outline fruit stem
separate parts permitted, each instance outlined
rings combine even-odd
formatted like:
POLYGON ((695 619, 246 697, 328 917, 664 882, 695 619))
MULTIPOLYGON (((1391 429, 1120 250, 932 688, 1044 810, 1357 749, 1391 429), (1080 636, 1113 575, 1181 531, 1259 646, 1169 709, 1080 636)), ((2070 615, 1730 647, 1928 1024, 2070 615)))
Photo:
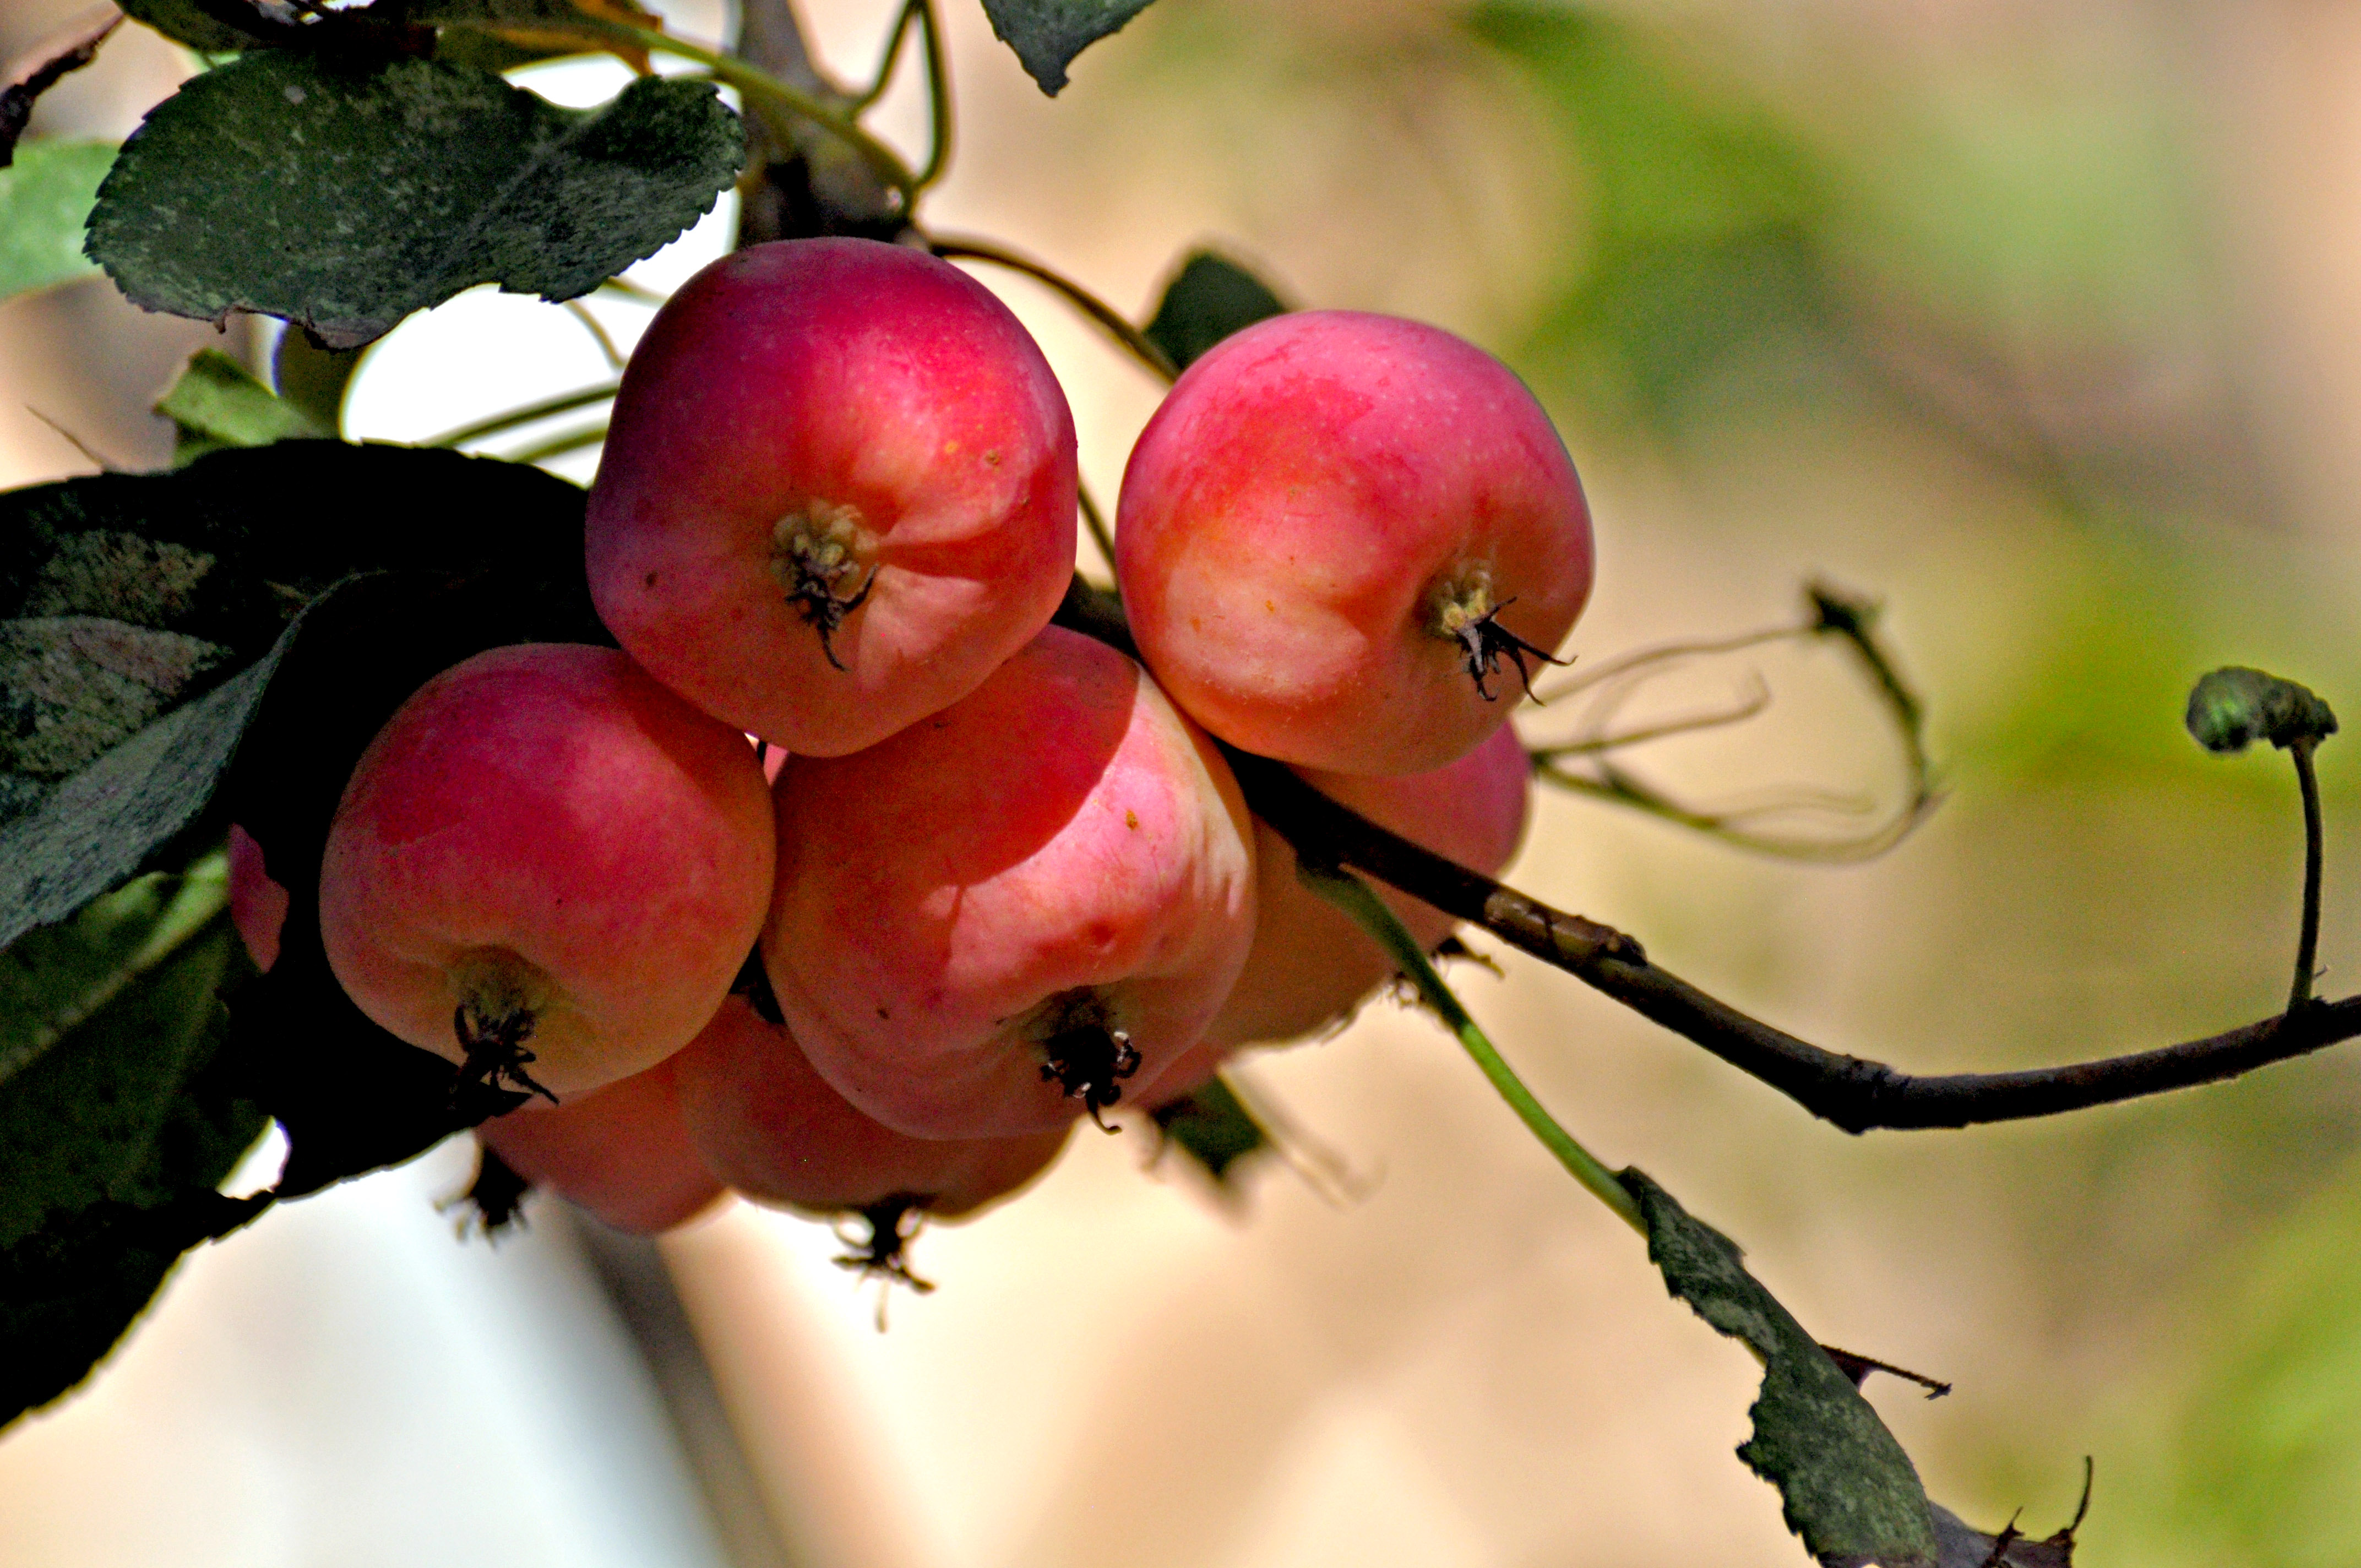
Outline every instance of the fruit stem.
POLYGON ((533 1036, 546 1003, 547 978, 530 961, 505 948, 483 948, 468 955, 455 967, 454 975, 458 1000, 453 1013, 454 1033, 465 1057, 454 1091, 455 1102, 471 1085, 499 1086, 503 1082, 558 1103, 558 1097, 524 1070, 538 1056, 523 1044, 533 1036))
POLYGON ((1439 1016, 1521 1120, 1586 1190, 1644 1236, 1648 1230, 1635 1200, 1612 1173, 1552 1117, 1498 1053, 1400 920, 1358 877, 1344 870, 1320 868, 1299 857, 1297 875, 1308 889, 1334 904, 1381 946, 1416 989, 1422 1001, 1439 1016))
POLYGON ((1464 653, 1463 664, 1485 701, 1498 700, 1485 684, 1504 658, 1512 662, 1527 696, 1532 695, 1526 658, 1530 656, 1550 664, 1565 663, 1539 647, 1522 640, 1498 623, 1497 615, 1515 599, 1494 600, 1491 573, 1487 564, 1472 562, 1437 578, 1430 586, 1424 602, 1423 630, 1437 640, 1456 642, 1464 653))
POLYGON ((2311 1000, 2316 960, 2321 908, 2323 863, 2323 812, 2313 758, 2317 739, 2308 736, 2291 740, 2289 749, 2299 780, 2305 818, 2306 842, 2305 877, 2300 940, 2289 1007, 2290 1014, 2301 1011, 2311 1000))
POLYGON ((531 404, 517 407, 452 430, 420 444, 431 447, 448 448, 555 415, 610 400, 616 395, 620 383, 612 380, 531 404))
POLYGON ((829 663, 840 672, 846 669, 833 650, 832 636, 847 618, 865 602, 875 584, 878 568, 873 564, 860 588, 847 597, 840 589, 858 571, 874 546, 863 537, 859 512, 851 507, 816 500, 783 515, 774 526, 771 568, 789 604, 798 609, 807 624, 815 627, 829 663))

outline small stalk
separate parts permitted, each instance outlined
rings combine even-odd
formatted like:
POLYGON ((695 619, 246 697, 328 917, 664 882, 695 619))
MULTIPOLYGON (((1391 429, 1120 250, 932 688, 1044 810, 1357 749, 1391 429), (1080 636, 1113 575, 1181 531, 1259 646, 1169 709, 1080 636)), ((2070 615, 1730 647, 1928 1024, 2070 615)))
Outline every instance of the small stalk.
POLYGON ((601 424, 554 437, 542 443, 505 455, 503 461, 527 465, 535 464, 598 444, 606 438, 608 426, 601 424))
POLYGON ((499 413, 444 433, 420 444, 430 447, 449 448, 574 410, 610 400, 616 395, 620 383, 610 381, 499 413))
POLYGON ((2297 773, 2304 811, 2306 839, 2306 858, 2301 924, 2289 1011, 2292 1016, 2311 1002, 2316 960, 2323 871, 2323 833, 2322 807, 2313 759, 2317 738, 2307 736, 2292 740, 2288 747, 2297 773))
POLYGON ((1113 536, 1104 515, 1086 488, 1078 484, 1078 500, 1084 523, 1093 541, 1101 553, 1111 574, 1115 571, 1115 556, 1113 536))
POLYGON ((1642 1235, 1648 1233, 1636 1201, 1617 1178, 1552 1117, 1501 1058, 1399 918, 1360 879, 1348 872, 1318 868, 1299 859, 1298 877, 1307 887, 1339 908, 1384 948, 1416 988, 1422 1002, 1439 1015, 1492 1085, 1531 1131, 1582 1186, 1642 1235))

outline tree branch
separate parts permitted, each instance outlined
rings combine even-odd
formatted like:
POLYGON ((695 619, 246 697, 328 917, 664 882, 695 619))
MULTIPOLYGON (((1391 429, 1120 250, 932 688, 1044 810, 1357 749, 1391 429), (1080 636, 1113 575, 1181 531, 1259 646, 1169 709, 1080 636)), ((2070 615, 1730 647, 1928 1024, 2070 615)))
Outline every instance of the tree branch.
POLYGON ((1230 759, 1253 811, 1302 853, 1360 869, 1564 970, 1796 1101, 1809 1112, 1850 1132, 1962 1126, 2051 1115, 2224 1080, 2361 1035, 2361 997, 2310 1005, 2292 1014, 2269 1017, 2216 1036, 2136 1054, 2061 1067, 2003 1072, 1917 1076, 1872 1060, 1829 1052, 1745 1014, 1650 961, 1638 941, 1610 927, 1562 912, 1404 840, 1323 796, 1280 763, 1232 751, 1230 759))

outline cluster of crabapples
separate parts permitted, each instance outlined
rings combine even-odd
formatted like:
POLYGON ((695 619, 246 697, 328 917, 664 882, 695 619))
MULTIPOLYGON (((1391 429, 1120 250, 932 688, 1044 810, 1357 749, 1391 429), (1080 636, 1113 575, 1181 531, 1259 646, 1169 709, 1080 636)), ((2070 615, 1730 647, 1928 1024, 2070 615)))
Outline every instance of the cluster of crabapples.
MULTIPOLYGON (((1518 845, 1529 784, 1502 668, 1560 642, 1591 585, 1590 526, 1573 464, 1540 405, 1499 362, 1442 330, 1376 314, 1310 312, 1275 317, 1226 339, 1182 375, 1137 442, 1119 497, 1117 587, 1145 663, 1052 621, 1078 548, 1075 427, 1051 368, 1014 315, 973 279, 919 250, 861 239, 756 245, 707 268, 659 313, 627 367, 588 510, 592 599, 619 646, 507 645, 448 668, 411 696, 365 751, 333 817, 318 892, 322 935, 335 978, 370 1019, 478 1079, 541 1093, 478 1133, 511 1167, 628 1230, 656 1231, 691 1217, 728 1190, 811 1214, 961 1215, 1016 1190, 1049 1164, 1078 1121, 1122 1101, 1153 1108, 1200 1089, 1232 1051, 1318 1032, 1390 972, 1382 951, 1296 882, 1290 848, 1249 816, 1219 741, 1289 763, 1332 797, 1466 865, 1496 872, 1518 845)), ((233 915, 266 968, 285 904, 245 836, 234 835, 233 915)), ((1449 918, 1389 892, 1417 938, 1439 944, 1449 918)))

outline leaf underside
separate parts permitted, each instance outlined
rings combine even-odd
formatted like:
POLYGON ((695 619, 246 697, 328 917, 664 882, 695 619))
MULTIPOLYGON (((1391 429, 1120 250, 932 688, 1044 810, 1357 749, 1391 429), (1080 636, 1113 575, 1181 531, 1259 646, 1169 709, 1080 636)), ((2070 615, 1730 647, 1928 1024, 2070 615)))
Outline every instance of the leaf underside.
POLYGON ((371 342, 408 315, 484 282, 555 301, 576 298, 675 238, 710 208, 744 160, 744 129, 710 84, 643 76, 598 110, 563 109, 484 70, 409 58, 353 68, 311 53, 260 49, 194 78, 147 117, 100 188, 88 247, 129 298, 150 309, 219 322, 238 309, 285 318, 336 348, 371 342))

